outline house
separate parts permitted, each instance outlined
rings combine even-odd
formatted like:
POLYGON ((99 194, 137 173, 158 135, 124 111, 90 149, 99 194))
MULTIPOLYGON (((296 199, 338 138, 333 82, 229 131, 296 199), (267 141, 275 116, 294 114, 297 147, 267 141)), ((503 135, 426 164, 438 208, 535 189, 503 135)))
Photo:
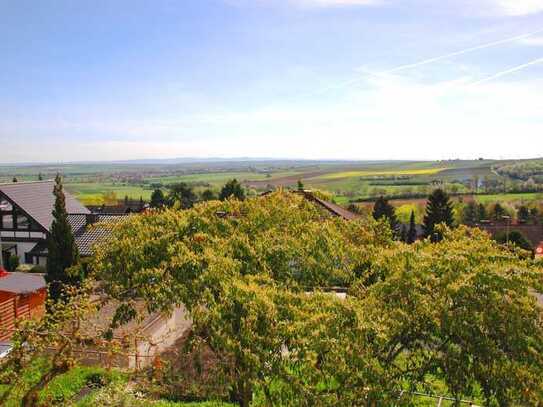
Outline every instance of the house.
POLYGON ((140 213, 144 211, 149 208, 149 205, 144 203, 143 201, 129 201, 122 204, 115 205, 111 206, 101 205, 87 205, 87 207, 92 213, 99 214, 118 214, 116 215, 135 213, 140 213))
MULTIPOLYGON (((543 242, 543 225, 535 224, 528 224, 514 223, 510 225, 501 223, 487 223, 475 225, 475 226, 489 233, 493 237, 501 233, 509 233, 515 231, 521 233, 531 244, 533 248, 538 248, 543 242)), ((536 256, 537 254, 537 249, 536 250, 536 256)))
MULTIPOLYGON (((45 266, 47 257, 47 240, 53 220, 52 212, 54 207, 55 199, 53 193, 54 181, 41 181, 37 182, 21 182, 5 184, 0 184, 0 242, 5 265, 9 256, 14 255, 18 256, 21 263, 45 266)), ((95 226, 105 226, 113 224, 122 219, 124 215, 112 214, 93 214, 69 193, 65 191, 66 207, 70 224, 81 256, 90 256, 92 252, 92 245, 109 234, 109 228, 95 226)))
POLYGON ((43 275, 39 274, 15 272, 9 273, 0 267, 0 341, 6 341, 11 338, 15 325, 15 320, 23 318, 41 318, 45 312, 45 303, 47 292, 46 283, 43 275))

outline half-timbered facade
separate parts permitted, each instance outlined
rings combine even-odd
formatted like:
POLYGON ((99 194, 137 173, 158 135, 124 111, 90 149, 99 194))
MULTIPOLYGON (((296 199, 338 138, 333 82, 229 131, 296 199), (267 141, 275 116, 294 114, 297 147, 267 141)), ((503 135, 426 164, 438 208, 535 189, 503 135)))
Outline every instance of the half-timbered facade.
MULTIPOLYGON (((47 257, 47 248, 46 241, 53 219, 52 215, 55 199, 53 193, 54 181, 42 181, 38 182, 21 182, 5 184, 0 184, 0 243, 4 260, 13 255, 18 256, 21 263, 45 265, 47 257)), ((65 192, 68 217, 78 245, 83 256, 90 255, 89 247, 95 240, 104 236, 104 231, 99 231, 86 227, 92 224, 104 221, 108 222, 117 218, 106 215, 97 215, 93 214, 70 194, 65 192)))

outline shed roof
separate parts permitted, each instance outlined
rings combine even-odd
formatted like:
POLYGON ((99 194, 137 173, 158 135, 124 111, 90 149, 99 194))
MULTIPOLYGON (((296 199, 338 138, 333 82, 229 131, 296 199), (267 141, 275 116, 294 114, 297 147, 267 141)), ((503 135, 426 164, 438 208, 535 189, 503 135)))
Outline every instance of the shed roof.
POLYGON ((10 272, 5 275, 0 277, 0 291, 2 291, 17 294, 25 294, 35 292, 46 287, 46 283, 43 275, 30 273, 16 272, 10 272))
MULTIPOLYGON (((53 220, 52 212, 54 207, 55 199, 53 192, 55 181, 39 181, 37 182, 21 182, 0 184, 0 191, 44 228, 49 230, 53 220)), ((91 212, 66 191, 64 191, 66 202, 66 209, 68 213, 77 213, 86 214, 91 212)))

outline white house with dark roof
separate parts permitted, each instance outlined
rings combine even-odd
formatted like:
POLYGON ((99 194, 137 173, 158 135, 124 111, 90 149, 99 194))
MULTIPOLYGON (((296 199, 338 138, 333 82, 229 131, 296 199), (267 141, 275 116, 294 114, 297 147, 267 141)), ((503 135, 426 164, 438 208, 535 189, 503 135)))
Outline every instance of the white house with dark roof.
MULTIPOLYGON (((23 182, 0 184, 0 242, 2 255, 5 261, 9 255, 17 255, 22 263, 45 265, 47 257, 47 245, 46 241, 53 219, 53 211, 55 199, 53 192, 54 186, 54 181, 41 181, 37 182, 23 182)), ((105 225, 116 222, 124 217, 116 215, 93 214, 74 197, 64 190, 66 201, 66 209, 68 213, 68 219, 72 227, 76 242, 82 256, 90 256, 92 247, 95 242, 108 235, 108 228, 91 226, 96 224, 105 225)))

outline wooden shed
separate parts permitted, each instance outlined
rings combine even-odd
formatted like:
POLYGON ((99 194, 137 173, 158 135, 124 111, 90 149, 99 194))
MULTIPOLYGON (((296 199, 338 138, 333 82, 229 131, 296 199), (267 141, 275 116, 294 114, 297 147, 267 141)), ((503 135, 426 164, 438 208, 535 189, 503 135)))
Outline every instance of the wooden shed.
POLYGON ((0 267, 0 341, 5 341, 10 339, 13 333, 15 326, 15 320, 23 318, 41 318, 45 312, 45 302, 47 294, 47 286, 43 275, 18 272, 7 272, 0 267))

